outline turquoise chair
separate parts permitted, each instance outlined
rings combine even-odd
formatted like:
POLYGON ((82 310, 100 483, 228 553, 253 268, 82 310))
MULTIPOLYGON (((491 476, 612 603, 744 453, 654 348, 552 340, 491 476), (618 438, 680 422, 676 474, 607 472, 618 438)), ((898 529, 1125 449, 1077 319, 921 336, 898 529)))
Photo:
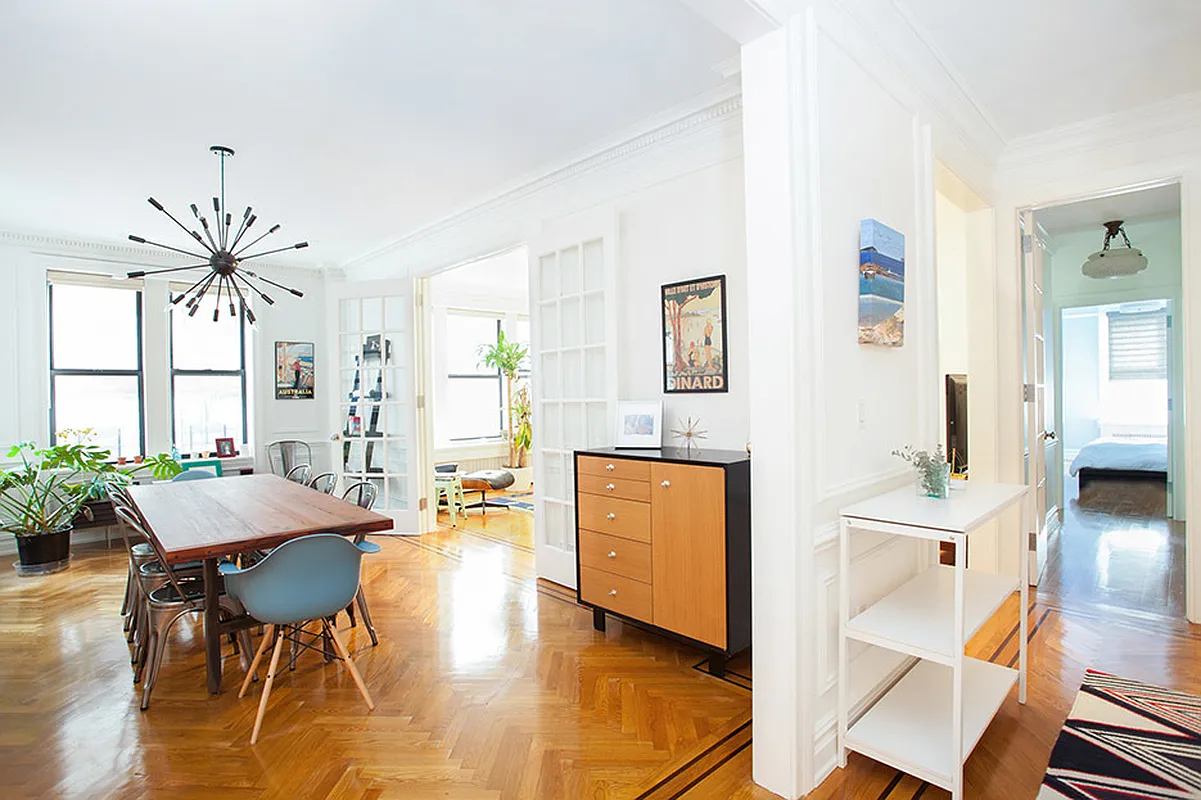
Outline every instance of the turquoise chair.
POLYGON ((262 560, 250 567, 241 569, 232 564, 222 564, 219 568, 228 594, 240 602, 251 616, 265 624, 264 635, 237 696, 244 697, 269 646, 274 646, 250 742, 256 744, 277 669, 284 640, 289 640, 299 647, 314 649, 313 644, 319 636, 315 635, 307 642, 301 640, 306 624, 320 620, 323 634, 329 637, 369 708, 374 710, 374 703, 346 648, 329 619, 353 602, 359 590, 361 559, 364 554, 378 552, 379 546, 365 541, 357 544, 342 536, 334 534, 315 534, 291 540, 275 548, 262 560))
POLYGON ((196 468, 194 469, 186 469, 172 478, 172 482, 179 482, 210 479, 218 476, 202 468, 196 468))

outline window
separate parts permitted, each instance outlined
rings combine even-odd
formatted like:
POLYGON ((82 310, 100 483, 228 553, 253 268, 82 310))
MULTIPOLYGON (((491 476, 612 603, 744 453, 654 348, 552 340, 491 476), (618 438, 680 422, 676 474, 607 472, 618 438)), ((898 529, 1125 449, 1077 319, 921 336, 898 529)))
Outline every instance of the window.
POLYGON ((503 387, 500 372, 480 365, 479 348, 496 342, 501 323, 498 317, 456 313, 447 314, 447 335, 446 352, 447 376, 443 418, 446 422, 446 437, 451 440, 461 440, 500 437, 503 423, 503 387))
POLYGON ((245 329, 241 315, 233 316, 222 313, 216 322, 206 312, 212 301, 206 301, 204 310, 192 317, 183 306, 171 306, 171 361, 173 442, 181 451, 190 452, 214 450, 216 438, 233 438, 237 443, 247 440, 246 397, 245 329))
POLYGON ((1129 380, 1166 380, 1168 367, 1167 318, 1166 308, 1147 311, 1133 312, 1112 312, 1108 313, 1109 377, 1110 381, 1129 380))
POLYGON ((142 293, 136 288, 104 286, 100 280, 95 283, 75 283, 53 278, 49 287, 50 335, 51 440, 57 442, 57 433, 65 429, 92 428, 96 434, 93 444, 109 449, 114 456, 134 457, 145 453, 142 338, 142 293))
POLYGON ((527 350, 527 357, 519 374, 523 379, 528 379, 530 375, 530 360, 528 355, 531 351, 530 321, 528 316, 521 316, 512 321, 511 330, 507 331, 508 337, 514 340, 527 350))

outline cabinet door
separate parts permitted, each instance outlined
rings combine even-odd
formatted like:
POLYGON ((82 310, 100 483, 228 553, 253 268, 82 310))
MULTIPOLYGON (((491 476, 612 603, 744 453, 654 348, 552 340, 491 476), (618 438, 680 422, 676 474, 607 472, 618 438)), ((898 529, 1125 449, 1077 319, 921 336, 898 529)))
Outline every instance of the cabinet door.
POLYGON ((655 463, 651 471, 652 539, 652 584, 654 624, 687 637, 724 648, 727 636, 726 621, 725 478, 722 468, 655 463))

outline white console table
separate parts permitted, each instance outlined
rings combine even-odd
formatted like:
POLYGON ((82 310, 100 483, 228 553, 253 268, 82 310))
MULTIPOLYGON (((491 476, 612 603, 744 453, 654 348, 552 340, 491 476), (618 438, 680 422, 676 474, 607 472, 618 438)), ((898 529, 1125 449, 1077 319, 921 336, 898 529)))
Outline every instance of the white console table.
POLYGON ((1018 535, 1024 541, 1027 486, 969 481, 956 485, 946 500, 919 496, 912 485, 844 508, 841 512, 840 536, 839 747, 839 765, 845 768, 848 749, 857 752, 951 791, 953 800, 964 798, 963 765, 1017 681, 1019 703, 1026 702, 1028 562, 1021 545, 1019 579, 966 569, 967 540, 976 529, 1015 504, 1023 504, 1023 522, 1018 535), (942 566, 937 562, 872 605, 852 615, 850 604, 850 534, 853 529, 955 544, 955 566, 942 566), (855 720, 850 719, 848 644, 852 639, 906 654, 914 659, 905 674, 855 720), (1017 589, 1021 592, 1018 670, 964 656, 965 644, 1017 589))

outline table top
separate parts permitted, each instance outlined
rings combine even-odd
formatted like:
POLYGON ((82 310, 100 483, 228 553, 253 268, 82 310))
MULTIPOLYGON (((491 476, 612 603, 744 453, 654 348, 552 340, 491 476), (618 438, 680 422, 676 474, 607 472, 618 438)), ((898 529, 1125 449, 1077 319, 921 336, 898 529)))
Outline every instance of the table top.
POLYGON ((391 518, 271 474, 256 474, 191 481, 169 482, 131 486, 129 490, 132 500, 160 545, 169 563, 216 557, 256 549, 270 548, 297 537, 320 532, 355 534, 392 530, 395 524, 391 518))
POLYGON ((843 517, 960 533, 968 533, 1023 498, 1028 490, 1025 485, 969 481, 954 481, 948 499, 939 499, 918 495, 913 484, 845 507, 840 512, 843 517))

